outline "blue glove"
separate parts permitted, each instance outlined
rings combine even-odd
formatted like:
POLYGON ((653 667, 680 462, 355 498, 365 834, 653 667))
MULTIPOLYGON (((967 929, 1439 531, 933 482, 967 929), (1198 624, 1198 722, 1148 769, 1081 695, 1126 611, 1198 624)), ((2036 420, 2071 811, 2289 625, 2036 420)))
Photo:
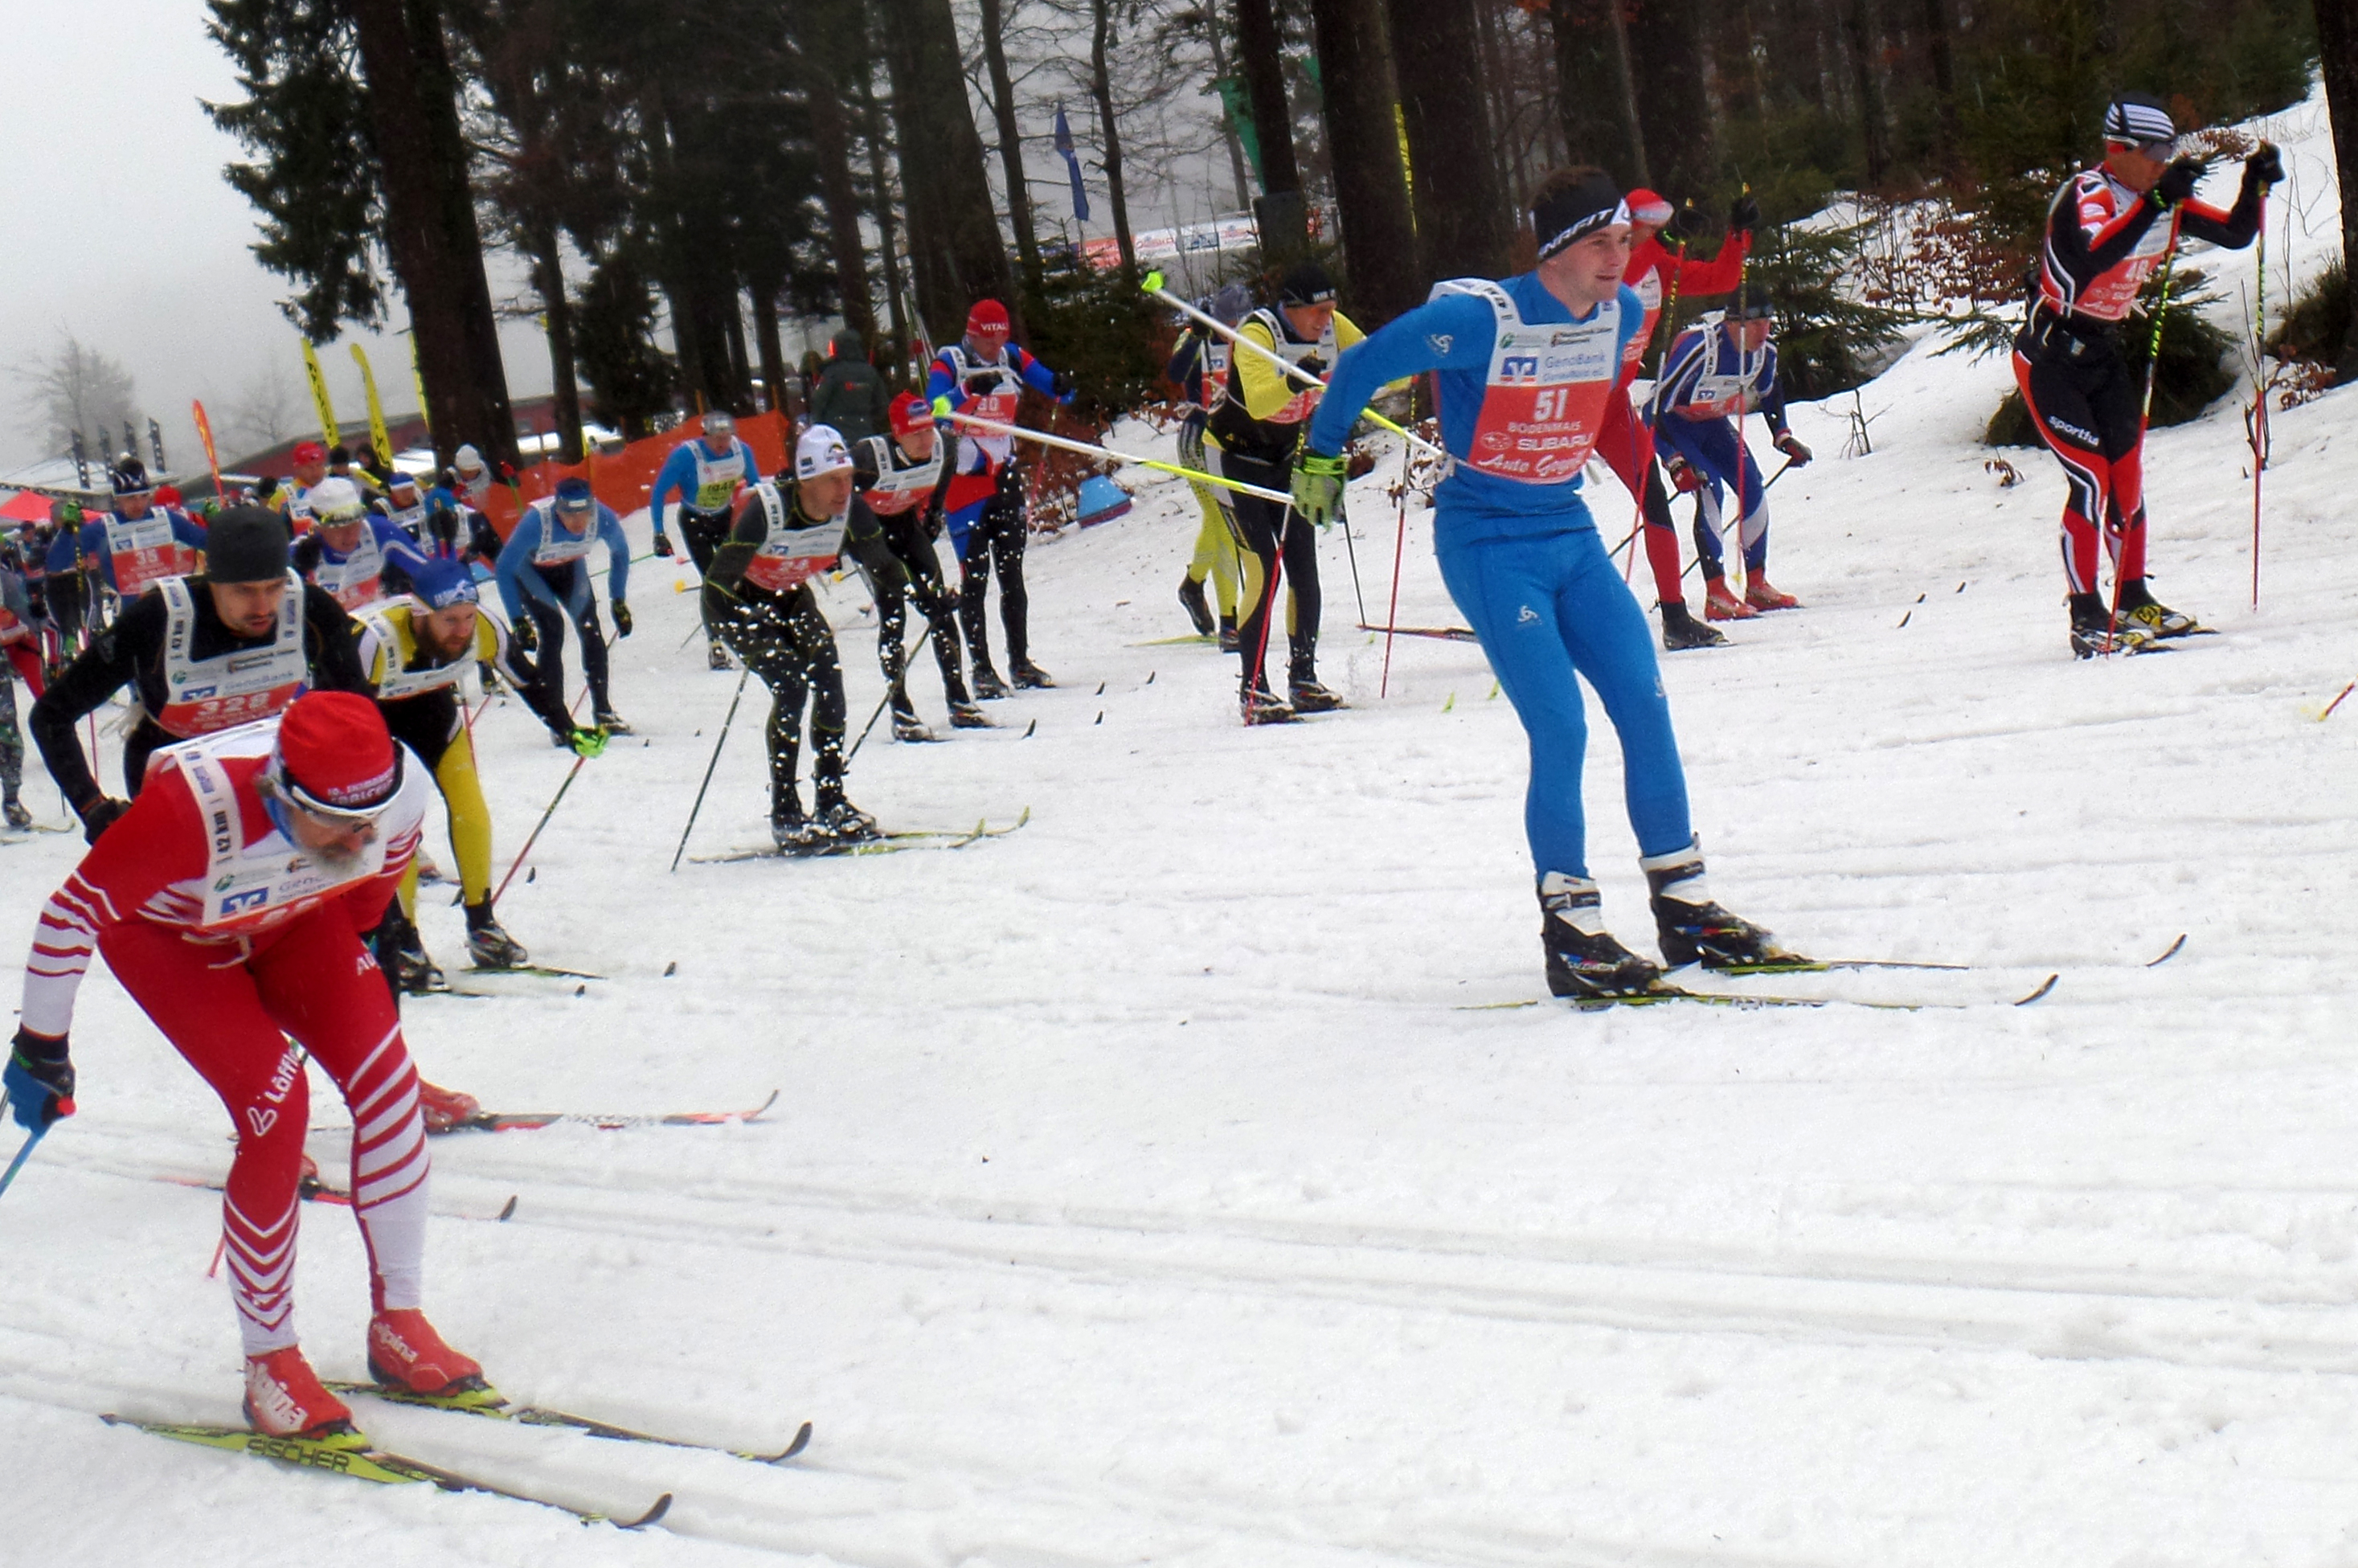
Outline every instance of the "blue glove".
POLYGON ((65 1038, 49 1039, 20 1027, 14 1037, 14 1049, 5 1070, 0 1070, 0 1087, 4 1087, 15 1121, 30 1131, 44 1131, 53 1122, 76 1111, 72 1097, 76 1080, 65 1038))

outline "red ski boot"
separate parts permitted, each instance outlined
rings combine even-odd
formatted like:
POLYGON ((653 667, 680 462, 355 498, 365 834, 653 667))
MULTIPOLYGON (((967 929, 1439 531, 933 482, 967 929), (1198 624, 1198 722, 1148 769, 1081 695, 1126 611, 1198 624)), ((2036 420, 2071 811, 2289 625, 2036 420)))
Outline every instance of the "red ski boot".
POLYGON ((418 1308, 382 1310, 372 1318, 367 1336, 367 1361, 372 1377, 387 1390, 468 1405, 505 1402, 484 1381, 479 1363, 449 1346, 418 1308))
POLYGON ((419 1083, 419 1106, 428 1134, 444 1133, 464 1127, 481 1113, 481 1102, 473 1096, 432 1085, 420 1078, 419 1083))
POLYGON ((1753 618, 1758 612, 1733 590, 1725 579, 1714 579, 1708 586, 1705 600, 1705 616, 1708 621, 1737 621, 1753 618))
POLYGON ((1744 601, 1752 611, 1763 612, 1797 609, 1801 605, 1796 598, 1775 588, 1766 578, 1764 573, 1756 571, 1748 575, 1744 601))
POLYGON ((274 1436, 298 1437, 361 1449, 366 1444, 353 1426, 348 1406, 324 1388, 298 1347, 291 1346, 247 1359, 243 1411, 254 1431, 274 1436))

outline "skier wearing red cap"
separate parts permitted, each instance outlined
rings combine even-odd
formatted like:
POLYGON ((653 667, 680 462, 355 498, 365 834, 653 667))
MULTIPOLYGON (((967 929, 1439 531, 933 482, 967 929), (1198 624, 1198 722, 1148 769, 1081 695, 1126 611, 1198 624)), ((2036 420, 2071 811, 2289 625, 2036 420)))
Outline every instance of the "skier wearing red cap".
POLYGON ((476 1362, 447 1346, 421 1311, 428 1164, 417 1082, 392 1000, 359 934, 374 924, 417 846, 429 784, 420 765, 391 737, 373 702, 354 693, 310 692, 279 715, 159 752, 147 789, 44 905, 27 964, 21 1016, 5 1080, 16 1119, 33 1129, 73 1113, 70 1033, 77 990, 93 951, 228 1108, 237 1143, 222 1208, 232 1293, 246 1357, 244 1411, 256 1431, 360 1448, 347 1407, 321 1385, 300 1350, 292 1314, 297 1187, 308 1111, 306 1054, 335 1081, 354 1119, 349 1189, 370 1262, 373 1311, 365 1339, 369 1371, 382 1385, 418 1394, 494 1400, 476 1362))
MULTIPOLYGON (((1055 684, 1028 655, 1028 602, 1022 571, 1026 529, 1021 473, 1014 460, 1012 437, 978 433, 956 434, 950 463, 953 472, 945 500, 946 520, 961 568, 960 612, 974 675, 974 695, 990 700, 1004 697, 1009 689, 993 666, 988 644, 986 599, 994 561, 1001 578, 1001 617, 1008 644, 1009 674, 1017 688, 1048 687, 1055 684)), ((963 341, 940 349, 930 366, 926 396, 932 405, 947 396, 955 411, 1013 426, 1024 386, 1063 404, 1071 403, 1076 386, 1068 374, 1051 370, 1024 350, 1009 342, 1011 323, 1003 303, 987 298, 971 307, 963 341)))
POLYGON ((1607 402, 1595 449, 1640 503, 1646 555, 1656 581, 1664 647, 1670 651, 1724 644, 1725 636, 1692 616, 1685 605, 1678 536, 1666 490, 1656 468, 1653 434, 1633 412, 1629 388, 1639 373, 1668 298, 1701 299, 1737 289, 1760 216, 1757 203, 1747 195, 1731 210, 1728 237, 1711 261, 1692 260, 1684 254, 1698 224, 1692 206, 1678 213, 1660 194, 1641 187, 1627 196, 1631 216, 1632 254, 1624 279, 1638 294, 1645 313, 1640 334, 1631 342, 1617 385, 1607 402), (1675 254, 1660 238, 1666 228, 1680 243, 1675 254))
POLYGON ((926 619, 954 728, 989 728, 991 722, 969 696, 963 676, 955 611, 957 602, 945 586, 934 542, 941 534, 947 470, 943 443, 926 403, 905 391, 892 401, 886 413, 891 433, 849 442, 860 498, 878 520, 885 545, 910 577, 906 593, 873 573, 868 573, 878 608, 880 664, 891 687, 894 738, 917 742, 935 739, 916 714, 905 686, 904 600, 914 598, 926 619))
POLYGON ((308 531, 315 513, 309 500, 309 492, 329 476, 329 455, 325 447, 317 442, 307 440, 297 444, 290 454, 291 478, 273 500, 287 522, 291 534, 298 535, 308 531))

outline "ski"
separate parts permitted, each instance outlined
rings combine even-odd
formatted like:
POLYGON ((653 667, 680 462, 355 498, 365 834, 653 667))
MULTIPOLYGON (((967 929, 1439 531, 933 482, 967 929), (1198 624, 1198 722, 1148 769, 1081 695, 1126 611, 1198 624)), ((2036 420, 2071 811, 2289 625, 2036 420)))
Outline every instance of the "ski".
POLYGON ((502 967, 489 967, 471 964, 459 972, 463 975, 500 976, 504 975, 524 975, 546 978, 587 980, 603 980, 609 978, 601 974, 539 965, 523 965, 502 967))
POLYGON ((1030 810, 1027 806, 1015 822, 994 829, 980 820, 972 828, 960 830, 930 829, 897 831, 862 839, 826 841, 797 848, 775 847, 738 850, 712 856, 689 857, 694 864, 724 864, 757 860, 806 860, 885 854, 920 849, 957 849, 984 839, 1001 838, 1013 833, 1028 824, 1030 810))
MULTIPOLYGON (((330 1184, 318 1176, 304 1176, 298 1180, 297 1200, 349 1207, 353 1203, 350 1192, 330 1184)), ((225 1193, 225 1183, 220 1180, 169 1174, 164 1174, 154 1178, 168 1184, 219 1193, 225 1193)))
POLYGON ((525 1113, 481 1113, 431 1136, 440 1137, 469 1130, 500 1131, 543 1129, 560 1124, 584 1125, 604 1130, 660 1126, 706 1126, 752 1122, 764 1114, 780 1096, 775 1090, 759 1106, 748 1110, 659 1114, 606 1114, 574 1112, 525 1113))
MULTIPOLYGON (((1697 991, 1665 981, 1646 991, 1626 995, 1551 999, 1583 1011, 1685 1002, 1745 1010, 1810 1009, 1841 1006, 1895 1011, 1956 1011, 1999 1003, 1911 1000, 1897 1000, 1840 997, 1810 998, 1764 993, 1697 991)), ((1512 1011, 1541 1005, 1541 998, 1456 1006, 1456 1011, 1512 1011)), ((2020 1007, 2038 1001, 2054 989, 2061 974, 2050 974, 2033 991, 2001 1004, 2020 1007)))
POLYGON ((1217 643, 1217 635, 1190 633, 1134 643, 1128 645, 1134 647, 1150 647, 1188 645, 1207 645, 1217 643))
POLYGON ((1465 642, 1478 642, 1478 636, 1469 628, 1447 627, 1387 626, 1360 622, 1357 627, 1364 632, 1465 642))
MULTIPOLYGON (((1820 972, 1846 969, 1889 969, 1963 973, 2029 967, 2018 965, 1985 964, 1857 958, 1822 960, 1794 956, 1787 960, 1712 968, 1707 971, 1735 977, 1820 972)), ((2156 968, 2172 958, 2187 944, 2188 935, 2180 933, 2158 957, 2139 962, 2142 968, 2156 968)))
POLYGON ((382 1387, 376 1384, 330 1380, 324 1385, 338 1394, 357 1394, 395 1403, 537 1426, 560 1427, 582 1432, 590 1437, 721 1454, 760 1465, 783 1465, 806 1450, 813 1435, 812 1422, 805 1421, 785 1447, 774 1453, 734 1448, 726 1445, 655 1434, 568 1412, 529 1404, 478 1404, 382 1387))
POLYGON ((268 1435, 240 1427, 145 1422, 106 1412, 100 1418, 109 1425, 128 1427, 160 1437, 384 1485, 430 1484, 445 1491, 480 1493, 558 1510, 588 1523, 609 1523, 627 1531, 643 1529, 660 1521, 674 1501, 672 1493, 663 1493, 650 1508, 632 1518, 579 1508, 553 1498, 491 1483, 456 1471, 367 1445, 364 1439, 326 1440, 268 1435))

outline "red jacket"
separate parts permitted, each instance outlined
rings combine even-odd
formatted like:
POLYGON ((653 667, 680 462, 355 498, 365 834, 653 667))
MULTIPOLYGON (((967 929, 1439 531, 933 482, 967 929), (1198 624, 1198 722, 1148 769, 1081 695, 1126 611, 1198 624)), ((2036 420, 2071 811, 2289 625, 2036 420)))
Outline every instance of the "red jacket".
POLYGON ((1668 279, 1675 270, 1678 298, 1690 299, 1727 294, 1738 288, 1752 240, 1749 231, 1737 230, 1731 233, 1712 260, 1704 261, 1683 256, 1665 246, 1658 233, 1634 248, 1623 281, 1638 293, 1646 311, 1643 328, 1628 347, 1618 385, 1625 390, 1635 378, 1651 340, 1669 292, 1668 279))

